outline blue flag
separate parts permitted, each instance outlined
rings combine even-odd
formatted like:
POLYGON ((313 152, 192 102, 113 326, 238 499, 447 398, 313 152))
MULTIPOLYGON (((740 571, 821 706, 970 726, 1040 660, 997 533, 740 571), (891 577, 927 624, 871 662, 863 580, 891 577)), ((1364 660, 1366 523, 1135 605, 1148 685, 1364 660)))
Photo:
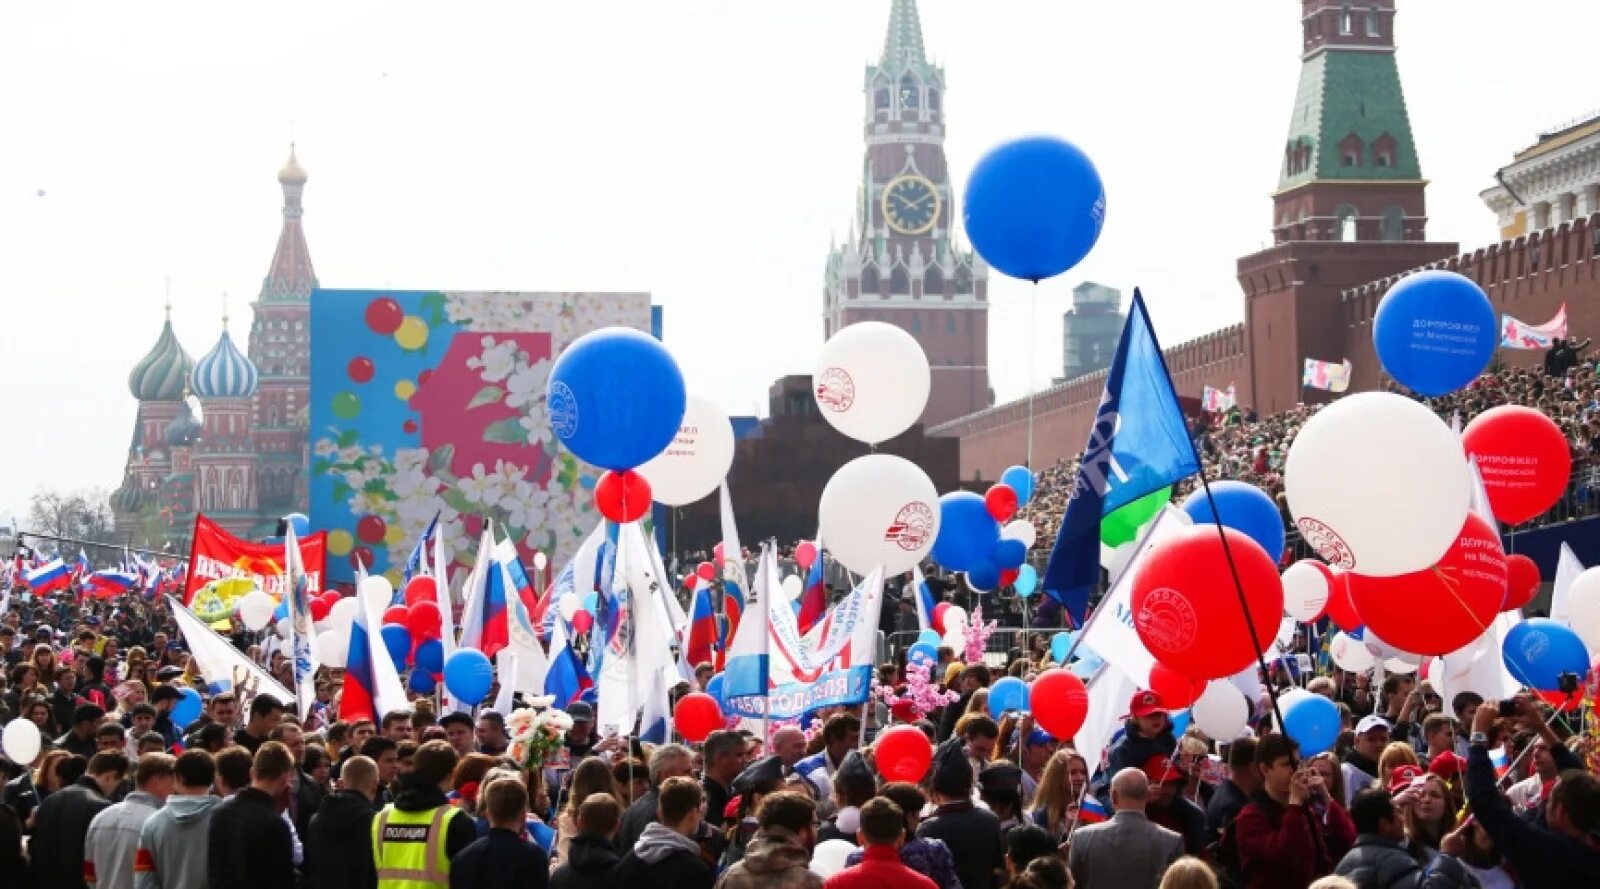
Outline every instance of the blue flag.
POLYGON ((1071 498, 1041 584, 1049 595, 1064 607, 1076 627, 1085 620, 1088 600, 1099 579, 1100 524, 1103 517, 1118 508, 1200 471, 1199 461, 1140 292, 1136 289, 1089 439, 1082 456, 1071 498))

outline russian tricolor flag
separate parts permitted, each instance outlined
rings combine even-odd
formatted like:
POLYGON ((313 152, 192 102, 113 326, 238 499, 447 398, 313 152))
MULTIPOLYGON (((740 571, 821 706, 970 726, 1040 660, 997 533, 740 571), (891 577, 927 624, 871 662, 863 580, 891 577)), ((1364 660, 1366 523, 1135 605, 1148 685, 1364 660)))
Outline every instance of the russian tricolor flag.
POLYGON ((913 590, 919 626, 920 630, 934 629, 933 624, 933 615, 936 604, 925 577, 918 566, 913 568, 913 590))
POLYGON ((553 706, 563 710, 594 685, 593 681, 576 653, 569 645, 564 621, 557 621, 553 624, 548 657, 549 665, 545 676, 544 693, 554 698, 553 706))
POLYGON ((138 578, 133 574, 124 570, 115 570, 110 569, 92 573, 87 579, 84 590, 88 595, 101 599, 111 599, 129 592, 138 587, 138 578))
POLYGON ((25 573, 25 581, 35 596, 41 596, 70 587, 72 577, 65 563, 59 556, 25 573))
POLYGON ((717 624, 711 597, 710 584, 702 578, 696 581, 685 649, 685 659, 690 667, 712 662, 717 644, 717 624))
POLYGON ((80 548, 73 570, 72 575, 74 580, 79 580, 88 576, 93 573, 93 569, 84 551, 80 548))
POLYGON ((1103 803, 1092 794, 1085 794, 1078 813, 1078 824, 1083 825, 1095 824, 1103 822, 1111 818, 1111 813, 1103 803))
POLYGON ((720 485, 720 517, 723 545, 723 555, 722 564, 717 566, 723 582, 723 608, 726 621, 721 641, 723 652, 727 650, 736 636, 743 612, 744 590, 748 588, 748 579, 744 569, 743 554, 738 535, 730 494, 725 481, 720 485))
POLYGON ((809 569, 801 597, 797 623, 800 634, 805 635, 822 619, 827 610, 827 593, 823 575, 823 552, 819 549, 809 569))
POLYGON ((381 721, 383 714, 378 711, 376 703, 377 678, 374 663, 374 657, 389 658, 388 652, 374 638, 365 607, 357 607, 357 620, 352 622, 350 639, 348 645, 342 694, 339 706, 340 719, 352 722, 362 718, 381 721))
MULTIPOLYGON (((510 644, 507 605, 507 595, 518 594, 508 590, 507 571, 495 570, 496 563, 492 561, 487 582, 487 588, 482 610, 482 628, 477 640, 477 646, 491 661, 499 651, 510 644)), ((526 576, 518 564, 516 568, 526 584, 526 576)))

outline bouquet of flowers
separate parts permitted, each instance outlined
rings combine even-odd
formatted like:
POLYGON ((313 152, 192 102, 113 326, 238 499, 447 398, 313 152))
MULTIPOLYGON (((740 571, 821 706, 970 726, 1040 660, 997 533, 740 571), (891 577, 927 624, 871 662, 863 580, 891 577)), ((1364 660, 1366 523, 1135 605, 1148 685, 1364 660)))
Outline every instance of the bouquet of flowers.
POLYGON ((563 745, 566 733, 573 725, 572 719, 564 711, 553 709, 542 710, 522 709, 514 712, 506 718, 506 726, 510 739, 508 754, 530 771, 542 769, 544 762, 563 745))

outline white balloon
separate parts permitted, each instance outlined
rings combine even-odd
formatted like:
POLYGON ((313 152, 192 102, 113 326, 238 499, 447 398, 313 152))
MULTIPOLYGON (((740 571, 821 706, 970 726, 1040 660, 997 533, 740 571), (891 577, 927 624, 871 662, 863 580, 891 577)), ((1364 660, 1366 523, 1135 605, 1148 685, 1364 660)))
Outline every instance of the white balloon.
POLYGON ((363 579, 358 586, 358 593, 368 607, 380 613, 393 603, 394 587, 385 576, 374 574, 363 579))
POLYGON ((713 492, 725 478, 733 461, 735 446, 733 430, 725 411, 715 403, 701 396, 691 394, 686 397, 685 411, 678 433, 664 451, 636 469, 649 482, 653 501, 671 506, 681 506, 696 502, 713 492))
POLYGON ((548 566, 548 557, 543 551, 535 552, 532 562, 537 571, 542 571, 548 566))
POLYGON ((558 610, 562 618, 570 622, 581 606, 581 599, 574 593, 569 592, 562 595, 557 603, 558 610))
POLYGON ((812 872, 825 879, 845 869, 845 863, 850 853, 856 850, 856 846, 843 839, 830 839, 820 843, 814 848, 809 867, 812 872))
POLYGON ((289 640, 292 632, 292 626, 288 617, 285 617, 278 620, 275 628, 278 636, 284 640, 289 640))
POLYGON ((1362 642, 1373 657, 1374 661, 1403 658, 1414 659, 1418 656, 1404 651, 1382 640, 1369 628, 1362 628, 1362 642))
MULTIPOLYGON (((921 345, 905 330, 884 322, 866 321, 852 324, 835 333, 824 345, 813 374, 813 394, 823 417, 842 434, 873 445, 897 436, 917 422, 927 403, 931 381, 929 364, 921 345)), ((836 538, 824 535, 831 547, 836 538)))
POLYGON ((789 574, 781 580, 781 590, 788 601, 794 601, 799 599, 803 589, 803 582, 799 576, 795 574, 789 574))
POLYGON ((1414 662, 1401 658, 1391 658, 1384 662, 1385 671, 1389 673, 1398 674, 1410 674, 1418 671, 1420 667, 1419 663, 1414 662))
POLYGON ((958 627, 950 630, 943 636, 940 643, 942 647, 950 648, 956 654, 957 660, 961 659, 966 647, 966 640, 962 628, 958 627))
POLYGON ((1308 622, 1316 619, 1324 609, 1330 594, 1328 579, 1322 570, 1309 560, 1300 560, 1291 565, 1282 575, 1285 603, 1285 612, 1298 621, 1308 622))
POLYGON ((241 597, 238 604, 240 618, 246 629, 252 632, 257 632, 267 627, 271 621, 277 603, 263 590, 255 589, 241 597))
POLYGON ((1192 724, 1214 741, 1229 742, 1242 735, 1248 726, 1250 706, 1244 694, 1227 679, 1220 679, 1209 682, 1205 690, 1192 706, 1191 711, 1192 724))
POLYGON ((1580 637, 1591 652, 1600 651, 1600 566, 1584 570, 1572 581, 1568 594, 1568 621, 1570 626, 1580 637))
POLYGON ((36 724, 31 719, 18 717, 8 723, 0 735, 0 748, 11 761, 19 766, 26 767, 38 756, 42 743, 41 736, 36 724))
POLYGON ((1457 540, 1468 510, 1471 491, 1466 459, 1458 438, 1428 407, 1399 395, 1375 391, 1344 396, 1315 414, 1296 436, 1288 454, 1284 475, 1287 500, 1301 534, 1331 566, 1381 578, 1430 569, 1457 540))
POLYGON ((855 573, 865 575, 881 565, 887 577, 905 572, 919 564, 928 554, 938 533, 940 514, 938 494, 927 473, 906 459, 888 454, 870 454, 852 460, 836 471, 823 490, 819 506, 820 533, 834 559, 855 573))
POLYGON ((1033 523, 1024 519, 1016 519, 1006 524, 1002 529, 1001 536, 1006 539, 1013 539, 1021 541, 1030 550, 1037 541, 1037 532, 1033 523))
POLYGON ((1334 636, 1329 649, 1331 658, 1340 669, 1358 673, 1368 671, 1376 662, 1376 658, 1363 642, 1355 639, 1344 632, 1339 632, 1334 636))
POLYGON ((358 600, 353 596, 339 598, 330 609, 323 623, 332 629, 340 629, 347 630, 356 619, 358 610, 358 600))
POLYGON ((342 668, 347 663, 348 646, 351 630, 347 626, 343 628, 330 628, 319 633, 316 638, 317 656, 320 663, 326 666, 342 668))
POLYGON ((946 610, 943 622, 947 632, 967 627, 969 622, 969 616, 965 609, 959 606, 952 605, 946 610))

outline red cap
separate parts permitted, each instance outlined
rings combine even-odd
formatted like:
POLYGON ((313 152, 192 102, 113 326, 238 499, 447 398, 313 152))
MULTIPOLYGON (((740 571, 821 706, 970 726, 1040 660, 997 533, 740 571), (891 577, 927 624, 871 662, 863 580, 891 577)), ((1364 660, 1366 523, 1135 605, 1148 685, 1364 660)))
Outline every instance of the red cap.
POLYGON ((1400 792, 1410 786, 1414 779, 1421 777, 1425 774, 1422 768, 1417 765, 1407 764, 1391 769, 1388 784, 1388 789, 1391 794, 1400 792))
POLYGON ((1160 697, 1152 691, 1145 690, 1135 693, 1129 706, 1129 714, 1135 718, 1147 716, 1164 710, 1160 697))
POLYGON ((1466 761, 1452 751, 1444 751, 1430 761, 1428 771, 1448 781, 1453 779, 1465 772, 1466 768, 1466 761))
POLYGON ((1151 784, 1162 784, 1171 781, 1181 781, 1187 778, 1187 773, 1169 757, 1157 753, 1146 760, 1142 767, 1151 784))
POLYGON ((902 723, 911 723, 917 721, 917 716, 914 705, 910 700, 897 700, 891 706, 891 714, 894 721, 902 723))

